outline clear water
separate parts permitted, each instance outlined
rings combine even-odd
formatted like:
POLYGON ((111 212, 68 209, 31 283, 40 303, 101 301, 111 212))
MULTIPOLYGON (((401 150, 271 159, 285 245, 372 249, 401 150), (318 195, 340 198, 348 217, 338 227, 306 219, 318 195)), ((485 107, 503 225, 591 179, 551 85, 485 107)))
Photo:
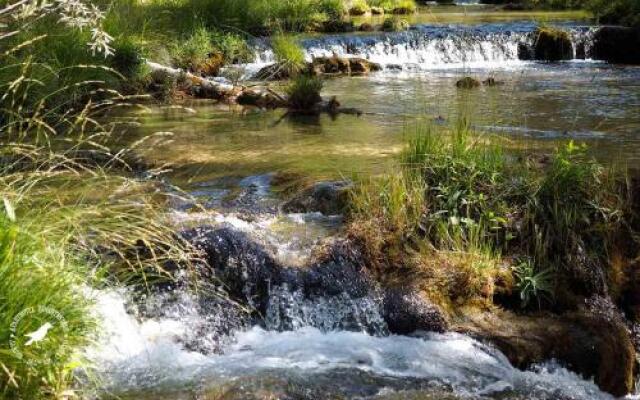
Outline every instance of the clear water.
MULTIPOLYGON (((189 100, 181 107, 153 107, 137 114, 142 124, 128 131, 122 141, 132 141, 151 132, 173 132, 171 140, 150 149, 144 155, 149 162, 173 165, 167 179, 204 201, 207 210, 189 213, 189 204, 176 204, 175 220, 184 225, 203 223, 223 224, 248 233, 269 248, 281 263, 302 266, 314 247, 339 230, 340 219, 314 214, 278 214, 270 180, 281 172, 293 173, 311 180, 339 178, 388 172, 406 137, 421 123, 439 130, 464 114, 480 132, 506 136, 506 145, 516 149, 550 149, 569 140, 587 143, 595 156, 605 161, 636 165, 640 160, 640 67, 610 65, 590 59, 555 63, 527 62, 517 60, 517 45, 536 25, 528 21, 503 22, 500 12, 463 26, 454 18, 455 26, 423 25, 408 33, 381 36, 361 35, 318 37, 305 39, 308 56, 336 53, 368 57, 385 65, 385 71, 368 76, 327 79, 323 95, 337 97, 343 106, 360 108, 362 116, 285 117, 282 110, 268 111, 189 100), (455 82, 465 76, 496 79, 500 85, 469 90, 456 89, 455 82), (245 218, 247 203, 255 215, 245 218), (240 196, 249 203, 226 201, 240 196)), ((550 363, 525 372, 514 369, 501 353, 470 338, 454 334, 405 337, 338 331, 340 313, 357 311, 365 319, 376 321, 377 309, 344 298, 309 304, 285 290, 273 294, 274 300, 285 302, 297 317, 290 332, 268 331, 256 327, 236 334, 221 354, 202 354, 185 350, 180 339, 189 335, 194 322, 202 318, 187 302, 176 315, 153 320, 136 320, 125 311, 125 294, 98 293, 98 311, 109 327, 103 341, 89 353, 101 366, 106 388, 129 399, 259 399, 282 398, 456 399, 467 398, 517 399, 610 399, 590 382, 550 363), (325 326, 324 332, 307 325, 325 326)), ((589 29, 570 23, 575 41, 588 39, 589 29)), ((272 57, 268 49, 256 49, 265 63, 272 57)), ((275 312, 268 316, 274 328, 283 316, 275 312)))

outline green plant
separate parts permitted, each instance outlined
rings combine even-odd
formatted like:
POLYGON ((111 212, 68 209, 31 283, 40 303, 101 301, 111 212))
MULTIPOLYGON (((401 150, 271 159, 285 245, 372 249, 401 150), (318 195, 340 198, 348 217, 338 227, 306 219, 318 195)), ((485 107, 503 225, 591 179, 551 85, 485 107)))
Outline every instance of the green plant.
POLYGON ((185 40, 174 44, 172 50, 175 65, 180 68, 193 71, 199 71, 203 66, 207 60, 212 49, 211 38, 211 33, 205 27, 197 27, 185 40))
POLYGON ((114 53, 109 61, 111 66, 126 78, 132 80, 139 79, 146 73, 145 60, 142 48, 132 37, 124 37, 115 41, 113 45, 114 49, 114 53))
POLYGON ((295 37, 286 35, 277 35, 271 38, 271 44, 275 58, 281 68, 287 71, 289 75, 294 75, 302 71, 306 64, 304 51, 295 37))
POLYGON ((409 26, 406 20, 404 20, 396 16, 386 17, 382 25, 381 29, 386 32, 394 32, 406 30, 409 26))
POLYGON ((351 4, 349 8, 349 13, 356 16, 363 15, 367 13, 370 9, 368 4, 366 0, 352 0, 351 4))
POLYGON ((521 303, 522 307, 527 307, 534 298, 537 302, 540 309, 543 301, 550 300, 553 294, 553 285, 552 280, 553 276, 551 270, 536 271, 534 264, 530 261, 526 260, 513 267, 514 275, 516 279, 516 286, 520 294, 521 303))
POLYGON ((394 14, 412 14, 416 12, 417 8, 416 4, 414 0, 399 0, 394 5, 391 11, 394 14))
POLYGON ((301 75, 293 80, 287 88, 288 102, 290 108, 295 111, 303 112, 312 110, 315 105, 319 103, 322 99, 320 95, 323 86, 323 82, 320 78, 301 75))

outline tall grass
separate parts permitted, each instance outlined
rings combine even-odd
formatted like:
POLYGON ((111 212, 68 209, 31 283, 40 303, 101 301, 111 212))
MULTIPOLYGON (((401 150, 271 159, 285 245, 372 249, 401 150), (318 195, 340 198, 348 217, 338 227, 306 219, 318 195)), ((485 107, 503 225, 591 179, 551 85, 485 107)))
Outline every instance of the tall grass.
MULTIPOLYGON (((0 212, 0 398, 37 400, 72 397, 73 371, 79 364, 82 347, 88 343, 99 325, 90 312, 91 302, 83 288, 120 284, 148 285, 157 279, 171 279, 171 274, 165 267, 183 264, 187 268, 193 257, 191 249, 177 239, 163 207, 166 198, 152 181, 138 179, 133 175, 132 155, 149 144, 143 140, 126 149, 114 148, 111 137, 118 127, 110 123, 101 123, 112 110, 129 106, 134 99, 114 91, 113 82, 124 77, 118 72, 99 63, 101 56, 88 55, 84 60, 94 57, 96 64, 69 65, 77 56, 58 59, 53 55, 63 55, 61 50, 45 48, 58 39, 45 35, 44 26, 51 25, 51 34, 61 32, 51 15, 44 14, 9 25, 8 30, 16 33, 3 37, 0 55, 0 142, 0 197, 5 205, 0 212), (26 345, 26 334, 44 327, 47 322, 52 325, 43 337, 32 345, 26 345), (82 70, 92 75, 93 79, 83 80, 82 70)), ((68 52, 72 54, 88 51, 85 33, 64 27, 62 37, 70 38, 68 52)))
POLYGON ((539 304, 551 302, 548 292, 563 298, 615 291, 615 271, 610 271, 611 254, 619 245, 621 237, 637 237, 637 227, 630 226, 633 216, 633 201, 630 197, 625 173, 614 168, 606 169, 588 156, 585 147, 570 142, 559 147, 548 163, 540 163, 525 155, 504 153, 502 139, 473 132, 466 120, 462 119, 455 126, 441 133, 422 125, 408 140, 408 144, 401 156, 401 168, 398 173, 361 184, 353 193, 353 219, 360 225, 372 220, 388 246, 402 252, 408 247, 420 253, 476 254, 494 260, 494 264, 511 263, 517 287, 522 291, 522 302, 529 304, 534 297, 543 297, 539 304))

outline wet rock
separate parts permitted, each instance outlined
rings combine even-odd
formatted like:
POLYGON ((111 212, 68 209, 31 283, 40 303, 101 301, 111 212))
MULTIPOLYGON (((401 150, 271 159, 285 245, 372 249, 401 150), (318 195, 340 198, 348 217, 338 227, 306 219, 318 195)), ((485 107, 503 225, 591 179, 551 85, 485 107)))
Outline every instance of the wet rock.
POLYGON ((503 83, 496 80, 496 79, 492 77, 489 77, 481 82, 485 86, 496 86, 501 84, 503 83))
POLYGON ((230 296, 259 311, 264 312, 268 298, 270 285, 280 283, 280 268, 269 252, 242 232, 226 227, 202 226, 181 232, 181 236, 197 250, 203 254, 206 265, 202 266, 200 271, 201 279, 218 281, 222 283, 230 296))
POLYGON ((415 290, 411 288, 401 287, 396 288, 390 288, 385 291, 383 314, 386 322, 391 333, 406 335, 419 330, 424 331, 445 332, 447 329, 447 322, 441 310, 422 296, 415 290))
POLYGON ((288 201, 282 206, 282 210, 287 213, 320 212, 326 215, 332 215, 341 214, 347 205, 348 197, 351 186, 350 182, 339 181, 334 182, 320 182, 306 189, 288 201))
POLYGON ((361 58, 345 58, 334 56, 332 57, 322 57, 314 58, 309 67, 309 71, 314 75, 318 76, 328 74, 332 75, 341 74, 349 75, 354 74, 366 74, 370 72, 381 71, 381 66, 368 60, 361 58))
POLYGON ((520 316, 504 311, 482 312, 474 314, 467 314, 467 320, 454 329, 469 334, 494 345, 503 352, 514 366, 525 369, 535 364, 554 359, 569 369, 578 373, 587 379, 593 378, 600 388, 616 396, 626 395, 634 389, 634 379, 636 371, 635 351, 629 332, 615 308, 607 299, 597 298, 588 302, 578 310, 561 315, 544 314, 520 316))
POLYGON ((459 88, 467 89, 479 87, 482 83, 480 81, 474 78, 470 77, 464 77, 456 82, 456 86, 459 88))
POLYGON ((571 39, 568 33, 559 29, 547 28, 538 28, 534 34, 535 35, 534 48, 534 57, 538 60, 550 61, 569 60, 573 58, 573 47, 571 39))
POLYGON ((347 33, 356 31, 353 21, 349 21, 337 20, 332 19, 323 23, 322 27, 322 31, 326 33, 347 33))
POLYGON ((640 64, 640 28, 631 28, 611 26, 607 26, 599 29, 595 34, 593 40, 592 57, 595 59, 604 60, 613 63, 636 64, 640 64))
POLYGON ((374 25, 372 25, 368 23, 362 23, 359 27, 359 31, 366 32, 371 32, 375 30, 373 26, 374 25))
POLYGON ((526 61, 533 60, 535 56, 533 47, 526 43, 518 43, 518 59, 526 61))

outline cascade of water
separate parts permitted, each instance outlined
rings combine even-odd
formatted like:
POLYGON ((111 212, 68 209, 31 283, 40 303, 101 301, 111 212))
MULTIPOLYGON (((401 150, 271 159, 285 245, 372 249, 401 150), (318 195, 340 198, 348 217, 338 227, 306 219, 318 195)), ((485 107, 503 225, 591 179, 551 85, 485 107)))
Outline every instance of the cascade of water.
MULTIPOLYGON (((336 55, 342 57, 361 57, 380 64, 387 70, 423 70, 447 68, 468 68, 518 66, 521 62, 523 46, 532 46, 536 25, 528 24, 491 24, 478 27, 450 26, 418 26, 407 32, 369 34, 365 35, 332 35, 302 40, 308 62, 315 57, 324 57, 336 55)), ((567 27, 574 45, 574 58, 588 57, 593 29, 585 27, 567 27)), ((250 71, 256 71, 262 66, 275 62, 274 55, 267 42, 256 43, 256 62, 246 68, 250 71)))

